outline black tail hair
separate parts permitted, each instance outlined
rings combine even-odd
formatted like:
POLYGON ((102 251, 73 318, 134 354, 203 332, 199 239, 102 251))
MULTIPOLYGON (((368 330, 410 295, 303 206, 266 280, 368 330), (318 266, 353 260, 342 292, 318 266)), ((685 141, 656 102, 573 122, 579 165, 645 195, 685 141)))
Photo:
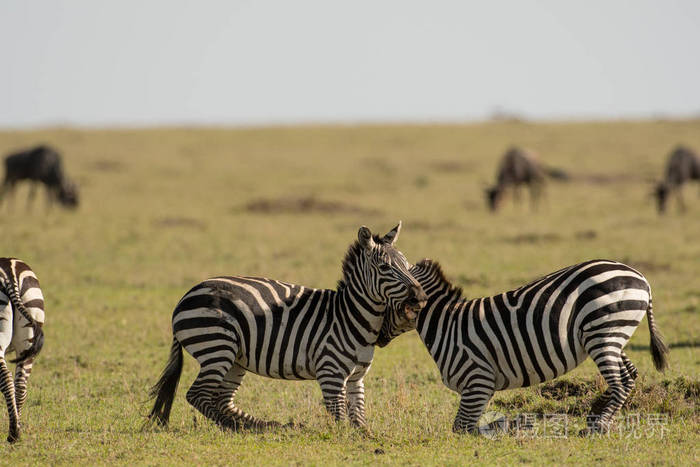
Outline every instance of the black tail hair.
POLYGON ((151 398, 156 398, 155 404, 148 417, 151 420, 155 420, 160 426, 167 426, 173 402, 183 366, 182 346, 174 336, 173 341, 168 362, 159 380, 151 389, 149 394, 151 398))
POLYGON ((44 342, 44 334, 42 328, 42 324, 34 320, 22 301, 19 294, 18 286, 15 282, 9 279, 0 281, 7 294, 10 299, 14 310, 20 313, 23 317, 29 321, 33 329, 34 335, 31 341, 32 345, 26 350, 20 354, 14 359, 9 361, 12 363, 20 363, 28 359, 36 356, 42 349, 44 342))
POLYGON ((655 367, 658 371, 663 372, 668 366, 668 356, 669 350, 664 341, 663 337, 657 328, 654 319, 652 302, 651 297, 647 311, 647 317, 650 335, 650 349, 655 367))

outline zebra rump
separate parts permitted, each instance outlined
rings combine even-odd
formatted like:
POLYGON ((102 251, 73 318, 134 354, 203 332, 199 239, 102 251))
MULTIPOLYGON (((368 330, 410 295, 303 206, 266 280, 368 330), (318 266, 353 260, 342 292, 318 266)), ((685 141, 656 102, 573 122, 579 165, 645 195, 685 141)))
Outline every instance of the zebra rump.
MULTIPOLYGON (((20 298, 19 281, 10 274, 0 274, 0 283, 5 293, 9 298, 14 310, 18 312, 31 324, 34 334, 30 347, 22 352, 13 359, 9 361, 12 363, 20 363, 39 354, 44 345, 44 336, 42 324, 36 321, 31 315, 20 298)), ((18 261, 13 258, 0 258, 0 261, 18 261)))

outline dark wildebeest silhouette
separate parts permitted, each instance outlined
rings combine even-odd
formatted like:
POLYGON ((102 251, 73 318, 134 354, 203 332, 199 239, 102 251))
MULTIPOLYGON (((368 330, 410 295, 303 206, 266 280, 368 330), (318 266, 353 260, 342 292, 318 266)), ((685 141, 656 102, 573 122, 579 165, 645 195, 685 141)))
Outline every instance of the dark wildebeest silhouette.
POLYGON ((512 189, 515 200, 519 199, 519 186, 526 185, 529 189, 532 204, 535 208, 543 189, 547 176, 562 180, 568 180, 568 176, 564 171, 547 167, 540 163, 532 152, 516 147, 511 147, 506 152, 501 160, 497 175, 497 180, 495 185, 485 190, 487 204, 490 210, 495 212, 499 207, 507 189, 512 189))
POLYGON ((79 201, 77 188, 75 184, 66 177, 62 168, 61 158, 57 151, 46 145, 41 145, 36 147, 6 156, 5 161, 5 177, 0 190, 0 203, 5 193, 13 193, 17 181, 26 180, 32 182, 28 199, 28 204, 32 202, 35 196, 38 182, 44 184, 47 190, 49 205, 56 201, 64 206, 72 208, 77 207, 79 201))
POLYGON ((679 146, 672 151, 667 162, 665 178, 657 184, 653 194, 656 197, 658 210, 661 215, 665 212, 667 200, 670 194, 675 192, 678 200, 678 204, 682 212, 686 210, 685 202, 682 197, 681 187, 687 182, 694 180, 700 181, 700 158, 696 152, 689 148, 684 146, 679 146))

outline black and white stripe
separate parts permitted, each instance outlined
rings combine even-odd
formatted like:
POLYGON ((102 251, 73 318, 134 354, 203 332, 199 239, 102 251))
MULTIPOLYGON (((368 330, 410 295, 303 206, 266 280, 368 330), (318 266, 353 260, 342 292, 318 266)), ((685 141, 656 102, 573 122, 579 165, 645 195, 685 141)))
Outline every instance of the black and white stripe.
POLYGON ((44 301, 37 277, 28 265, 20 260, 12 258, 0 258, 0 389, 6 401, 9 417, 9 428, 8 443, 19 440, 21 412, 27 393, 27 382, 32 370, 33 362, 43 345, 44 301), (5 355, 14 351, 17 357, 10 363, 16 363, 14 381, 5 359, 5 355))
POLYGON ((396 313, 386 322, 378 339, 385 343, 414 326, 440 370, 443 382, 451 389, 461 394, 461 402, 453 427, 455 431, 475 432, 477 422, 495 391, 528 386, 552 379, 574 369, 589 356, 593 359, 608 385, 601 412, 592 414, 589 429, 595 431, 606 431, 613 416, 626 400, 634 386, 637 370, 622 350, 646 313, 650 328, 652 356, 657 369, 661 371, 667 366, 667 350, 654 322, 650 285, 639 272, 621 263, 604 260, 593 260, 565 268, 517 289, 490 297, 467 300, 462 298, 460 289, 453 287, 443 274, 438 263, 424 259, 410 270, 428 295, 428 302, 413 324, 396 313))
POLYGON ((365 426, 363 378, 371 365, 376 340, 387 308, 407 307, 417 312, 425 303, 425 296, 420 286, 408 271, 409 266, 403 254, 394 247, 401 224, 382 238, 374 237, 366 226, 360 229, 357 242, 350 246, 343 264, 343 279, 336 290, 319 290, 265 278, 247 277, 218 277, 202 282, 189 291, 176 306, 172 320, 174 336, 168 366, 150 394, 157 399, 149 417, 162 424, 167 423, 182 365, 182 346, 200 363, 200 372, 186 395, 187 401, 207 417, 223 428, 239 429, 244 428, 260 429, 280 424, 256 419, 234 405, 233 398, 247 371, 270 377, 294 380, 318 379, 326 407, 337 421, 349 417, 354 425, 365 426))

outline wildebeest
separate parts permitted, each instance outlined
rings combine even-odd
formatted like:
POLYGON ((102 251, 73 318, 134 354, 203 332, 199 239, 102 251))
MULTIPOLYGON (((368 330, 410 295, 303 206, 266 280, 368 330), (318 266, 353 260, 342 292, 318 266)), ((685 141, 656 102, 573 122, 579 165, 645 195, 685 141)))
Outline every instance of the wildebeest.
POLYGON ((55 200, 64 206, 72 208, 77 207, 79 201, 78 196, 77 186, 65 176, 62 168, 61 157, 57 151, 47 145, 40 145, 30 149, 8 155, 5 159, 5 177, 0 190, 0 203, 6 193, 13 193, 17 181, 26 180, 33 182, 29 193, 28 204, 35 198, 37 182, 46 185, 49 203, 50 204, 55 200))
POLYGON ((569 179, 568 175, 562 170, 547 167, 540 163, 532 152, 518 147, 510 147, 502 157, 497 174, 497 180, 495 185, 486 189, 485 194, 488 207, 492 212, 497 210, 507 189, 512 189, 515 200, 519 199, 519 187, 524 184, 529 188, 532 205, 536 206, 544 185, 546 176, 562 180, 569 179))
POLYGON ((685 146, 680 145, 673 150, 669 157, 666 167, 666 171, 665 178, 657 184, 654 193, 657 203, 658 210, 661 215, 665 212, 667 199, 672 192, 675 192, 680 209, 685 211, 686 207, 681 192, 682 185, 689 181, 694 180, 700 181, 700 158, 696 152, 685 146))

